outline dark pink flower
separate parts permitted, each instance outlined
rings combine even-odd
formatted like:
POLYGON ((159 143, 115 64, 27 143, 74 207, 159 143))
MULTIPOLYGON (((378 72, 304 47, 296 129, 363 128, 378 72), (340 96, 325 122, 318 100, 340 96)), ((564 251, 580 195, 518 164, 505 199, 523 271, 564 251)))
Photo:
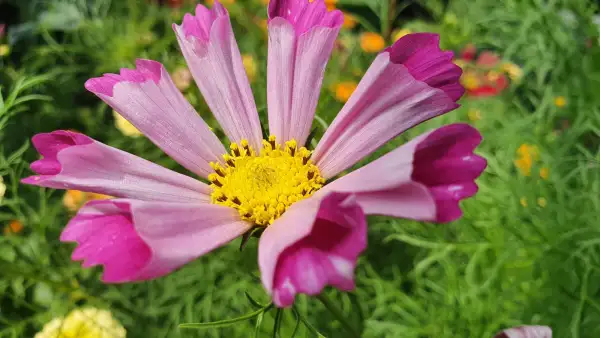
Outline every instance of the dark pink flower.
POLYGON ((137 281, 160 277, 249 231, 256 225, 265 227, 259 243, 259 266, 263 284, 277 306, 291 306, 297 293, 316 295, 328 284, 347 291, 354 287, 354 270, 357 258, 367 245, 366 215, 377 214, 425 221, 446 222, 458 219, 462 213, 458 203, 478 191, 474 181, 485 168, 486 161, 473 153, 482 136, 469 125, 455 124, 429 131, 368 165, 337 180, 332 179, 410 127, 455 109, 464 89, 457 83, 462 71, 451 62, 453 53, 441 51, 437 34, 409 34, 378 55, 357 88, 312 153, 303 147, 310 131, 322 83, 324 71, 343 20, 341 12, 327 12, 323 0, 272 0, 269 7, 268 113, 271 136, 263 139, 258 113, 226 9, 217 1, 211 10, 199 5, 194 15, 188 14, 174 29, 188 66, 206 101, 231 143, 229 153, 181 94, 162 65, 156 61, 138 60, 135 68, 89 80, 85 86, 122 115, 166 153, 196 175, 211 181, 209 185, 103 144, 84 135, 64 130, 36 135, 32 142, 43 158, 30 166, 37 174, 22 181, 28 184, 61 189, 73 189, 115 196, 112 200, 91 201, 69 222, 60 239, 79 243, 72 259, 83 260, 85 266, 104 265, 103 280, 110 283, 137 281))

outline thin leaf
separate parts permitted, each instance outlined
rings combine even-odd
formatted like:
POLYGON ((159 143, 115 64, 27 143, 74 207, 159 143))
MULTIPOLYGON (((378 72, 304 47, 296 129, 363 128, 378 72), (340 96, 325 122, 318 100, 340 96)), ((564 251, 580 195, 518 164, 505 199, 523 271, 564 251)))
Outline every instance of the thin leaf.
POLYGON ((7 162, 9 165, 11 164, 18 159, 22 157, 22 156, 29 148, 29 143, 27 140, 21 147, 14 152, 8 157, 7 162))
POLYGON ((270 303, 262 308, 255 311, 239 317, 232 319, 228 319, 219 321, 203 323, 189 323, 179 324, 178 327, 184 329, 205 329, 223 327, 235 324, 235 323, 246 320, 251 319, 269 310, 273 305, 270 303))
POLYGON ((319 338, 326 338, 326 336, 322 335, 309 321, 304 318, 296 308, 295 305, 292 309, 292 310, 297 317, 305 326, 308 330, 319 338))
POLYGON ((264 305, 261 304, 257 301, 251 297, 247 291, 244 292, 248 300, 251 304, 253 306, 257 308, 264 308, 264 305))
POLYGON ((283 313, 283 310, 280 308, 278 308, 276 313, 274 322, 273 331, 273 336, 271 337, 275 338, 279 337, 279 330, 280 330, 283 313))
POLYGON ((258 315, 257 318, 255 329, 254 337, 257 338, 259 337, 260 331, 260 330, 264 316, 264 313, 262 313, 258 315))
POLYGON ((294 329, 292 333, 291 338, 295 338, 299 329, 300 325, 300 319, 296 312, 294 312, 295 320, 296 318, 296 323, 294 329))

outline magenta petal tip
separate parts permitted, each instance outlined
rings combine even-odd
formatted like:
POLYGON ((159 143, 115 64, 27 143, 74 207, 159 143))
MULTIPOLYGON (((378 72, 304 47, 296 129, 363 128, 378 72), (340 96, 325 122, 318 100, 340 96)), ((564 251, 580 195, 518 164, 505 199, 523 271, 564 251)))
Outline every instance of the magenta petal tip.
POLYGON ((342 12, 338 10, 328 11, 327 7, 323 0, 317 0, 313 1, 305 0, 271 0, 268 7, 269 21, 277 17, 281 17, 287 20, 293 25, 297 35, 300 35, 316 27, 340 28, 344 21, 342 12))
POLYGON ((464 88, 459 81, 462 73, 462 69, 453 63, 453 52, 449 51, 442 51, 440 47, 440 38, 438 34, 428 33, 416 33, 406 35, 400 39, 385 51, 390 52, 390 58, 393 63, 404 65, 415 79, 427 83, 429 86, 443 90, 453 101, 457 101, 464 93, 464 88))

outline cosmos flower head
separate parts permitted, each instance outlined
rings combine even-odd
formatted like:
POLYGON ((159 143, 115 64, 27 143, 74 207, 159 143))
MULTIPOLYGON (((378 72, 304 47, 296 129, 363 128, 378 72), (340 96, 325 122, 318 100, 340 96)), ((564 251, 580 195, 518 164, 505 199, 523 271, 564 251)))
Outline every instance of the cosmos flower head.
POLYGON ((263 230, 259 240, 258 263, 263 286, 278 307, 291 306, 297 293, 318 295, 327 284, 343 290, 353 290, 355 262, 367 244, 367 214, 445 223, 461 218, 460 201, 477 193, 476 179, 486 167, 486 161, 473 153, 482 139, 478 131, 467 124, 454 124, 431 130, 361 168, 340 177, 348 169, 409 128, 456 109, 464 90, 459 81, 461 69, 452 63, 453 53, 440 50, 438 35, 425 33, 409 34, 380 52, 314 150, 305 145, 310 133, 327 63, 344 20, 340 10, 329 11, 323 0, 273 0, 269 3, 267 93, 269 135, 263 135, 254 99, 226 8, 216 1, 211 9, 199 4, 194 14, 186 14, 181 24, 172 25, 188 67, 205 100, 228 140, 228 150, 182 95, 163 66, 157 61, 137 60, 135 69, 121 69, 120 74, 107 74, 87 81, 85 87, 112 107, 155 144, 190 172, 186 176, 106 145, 76 132, 60 131, 35 135, 32 142, 43 158, 30 165, 36 175, 24 179, 23 183, 59 189, 73 189, 116 197, 88 202, 67 225, 60 240, 78 243, 72 258, 83 261, 83 266, 104 265, 103 280, 111 284, 159 278, 221 246, 256 229, 263 230))

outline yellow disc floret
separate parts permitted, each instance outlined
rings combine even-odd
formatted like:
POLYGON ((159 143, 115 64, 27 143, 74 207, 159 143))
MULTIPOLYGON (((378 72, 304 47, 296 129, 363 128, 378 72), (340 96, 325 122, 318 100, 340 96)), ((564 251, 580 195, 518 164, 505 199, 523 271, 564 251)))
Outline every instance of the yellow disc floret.
POLYGON ((260 226, 267 226, 284 213, 293 203, 306 198, 322 187, 325 181, 317 167, 310 160, 311 152, 304 147, 298 148, 297 142, 293 139, 282 144, 277 143, 274 136, 270 136, 268 140, 263 140, 263 147, 258 155, 245 139, 238 143, 232 143, 230 147, 231 152, 223 156, 225 165, 210 163, 215 172, 208 176, 212 189, 211 199, 213 203, 224 205, 237 209, 243 219, 260 226))

